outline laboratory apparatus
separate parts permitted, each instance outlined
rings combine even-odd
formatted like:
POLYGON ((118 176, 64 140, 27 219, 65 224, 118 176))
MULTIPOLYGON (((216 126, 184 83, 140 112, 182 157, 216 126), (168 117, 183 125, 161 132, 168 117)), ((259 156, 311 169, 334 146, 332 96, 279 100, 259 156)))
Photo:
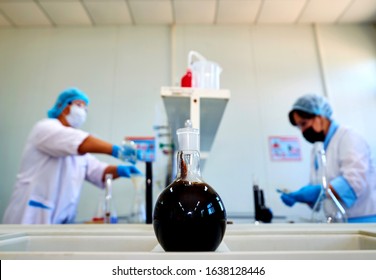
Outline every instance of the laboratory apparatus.
POLYGON ((130 140, 123 140, 121 144, 122 150, 119 150, 118 158, 126 162, 135 163, 136 163, 138 159, 137 156, 137 146, 135 142, 130 140))
POLYGON ((103 195, 104 190, 101 190, 99 194, 99 197, 97 206, 96 211, 91 221, 93 223, 104 223, 105 215, 105 201, 104 199, 105 195, 103 195))
MULTIPOLYGON (((130 136, 125 138, 125 141, 131 142, 136 147, 137 151, 136 150, 137 156, 137 160, 145 163, 145 169, 144 184, 145 192, 144 190, 145 200, 145 207, 146 223, 151 225, 152 221, 153 199, 153 163, 156 157, 155 141, 155 137, 141 136, 130 136)), ((142 190, 140 188, 136 190, 141 195, 142 190)), ((132 184, 135 184, 134 179, 132 184)), ((140 205, 140 203, 137 204, 140 205)))
POLYGON ((181 78, 181 87, 191 87, 192 85, 192 72, 190 68, 188 68, 185 75, 181 78))
POLYGON ((216 191, 202 179, 199 165, 200 161, 199 146, 199 130, 191 127, 193 126, 189 120, 185 122, 185 127, 177 130, 178 145, 177 162, 177 174, 175 180, 161 192, 154 207, 153 225, 154 231, 160 244, 165 251, 215 251, 220 244, 225 233, 227 220, 225 207, 220 197, 216 191))
POLYGON ((317 200, 314 205, 312 211, 311 221, 315 223, 347 223, 347 215, 345 209, 337 198, 332 191, 329 186, 327 175, 326 160, 326 155, 323 144, 322 142, 315 142, 314 146, 315 164, 317 168, 316 177, 317 177, 317 181, 321 186, 321 191, 319 195, 317 200))
MULTIPOLYGON (((191 73, 191 86, 195 88, 212 89, 220 89, 220 75, 223 69, 215 62, 207 60, 205 57, 196 51, 190 51, 188 55, 188 68, 191 73)), ((190 84, 186 81, 189 80, 189 72, 187 72, 186 76, 183 76, 185 84, 190 84)))
POLYGON ((254 203, 255 215, 255 222, 271 223, 273 216, 272 212, 265 204, 264 192, 263 191, 259 186, 257 182, 254 181, 253 186, 254 203))
POLYGON ((105 177, 105 197, 104 202, 105 200, 104 207, 104 212, 105 214, 104 219, 104 223, 117 223, 118 221, 117 213, 116 212, 112 195, 112 186, 113 178, 112 174, 106 174, 105 177))
POLYGON ((135 175, 131 175, 131 180, 133 184, 134 190, 134 197, 131 210, 130 221, 132 223, 145 223, 146 221, 146 209, 145 198, 146 200, 145 191, 145 177, 141 175, 137 174, 135 175))
POLYGON ((91 222, 96 223, 118 223, 118 219, 112 194, 112 186, 113 178, 112 174, 106 174, 105 177, 105 187, 99 194, 99 198, 97 207, 96 212, 91 222))

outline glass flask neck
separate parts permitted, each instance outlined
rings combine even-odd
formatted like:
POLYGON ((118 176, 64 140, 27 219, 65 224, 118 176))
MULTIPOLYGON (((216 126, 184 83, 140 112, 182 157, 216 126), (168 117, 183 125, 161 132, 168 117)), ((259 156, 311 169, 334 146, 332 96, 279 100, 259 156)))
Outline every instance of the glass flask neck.
POLYGON ((198 151, 194 150, 179 150, 177 156, 177 167, 178 165, 177 174, 177 178, 179 178, 183 180, 194 181, 202 181, 201 177, 200 166, 200 155, 198 151))

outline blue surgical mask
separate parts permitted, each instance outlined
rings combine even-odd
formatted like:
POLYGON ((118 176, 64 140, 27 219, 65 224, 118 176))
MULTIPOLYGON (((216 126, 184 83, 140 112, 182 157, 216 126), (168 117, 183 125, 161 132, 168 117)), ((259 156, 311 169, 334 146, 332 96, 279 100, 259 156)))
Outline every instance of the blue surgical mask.
POLYGON ((85 108, 83 108, 75 104, 72 104, 70 108, 70 112, 66 117, 66 119, 71 127, 78 128, 82 126, 86 120, 87 114, 85 108))

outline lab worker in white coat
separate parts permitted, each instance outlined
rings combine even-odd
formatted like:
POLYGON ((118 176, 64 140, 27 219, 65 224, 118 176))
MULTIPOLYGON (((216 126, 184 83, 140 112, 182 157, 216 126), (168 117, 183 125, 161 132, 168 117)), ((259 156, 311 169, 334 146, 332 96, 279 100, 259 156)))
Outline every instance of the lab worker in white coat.
MULTIPOLYGON (((308 94, 299 98, 294 104, 289 114, 289 119, 292 125, 300 129, 305 139, 310 143, 323 142, 326 153, 327 161, 327 178, 329 183, 329 187, 345 209, 349 223, 364 222, 376 222, 376 171, 371 152, 366 140, 353 130, 344 126, 340 125, 332 119, 332 108, 328 102, 324 97, 313 94, 308 94)), ((321 186, 316 184, 315 177, 317 166, 312 158, 311 161, 311 172, 309 184, 296 191, 282 194, 281 199, 287 206, 292 206, 297 202, 307 203, 312 208, 320 193, 321 186)))
POLYGON ((78 128, 86 121, 87 109, 89 99, 85 93, 76 88, 71 88, 64 91, 59 95, 55 104, 47 113, 48 117, 39 121, 32 129, 23 152, 21 164, 10 200, 3 217, 3 223, 10 224, 56 224, 73 223, 76 215, 76 210, 84 180, 88 181, 100 188, 104 188, 105 174, 112 174, 113 178, 124 177, 128 178, 133 174, 142 174, 133 164, 117 165, 110 165, 96 159, 92 153, 107 154, 122 159, 131 153, 136 153, 135 149, 114 145, 97 138, 78 128))

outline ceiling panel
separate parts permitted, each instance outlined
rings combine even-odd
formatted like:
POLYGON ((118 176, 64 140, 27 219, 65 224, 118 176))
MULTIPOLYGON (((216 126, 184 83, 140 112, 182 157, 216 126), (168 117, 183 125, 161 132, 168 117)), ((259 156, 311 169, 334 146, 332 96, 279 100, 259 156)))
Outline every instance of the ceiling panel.
POLYGON ((21 2, 25 3, 26 2, 35 2, 35 0, 0 0, 0 3, 10 3, 21 2))
POLYGON ((328 24, 355 23, 376 23, 376 0, 0 0, 0 27, 44 26, 56 27, 70 25, 98 26, 103 25, 172 24, 277 24, 291 24, 324 23, 328 24))
MULTIPOLYGON (((37 2, 61 2, 59 3, 64 2, 80 2, 83 0, 31 0, 32 1, 37 2)), ((12 0, 2 0, 5 1, 14 1, 12 0)), ((24 0, 15 0, 18 1, 24 1, 24 0)), ((104 0, 99 0, 99 1, 103 1, 104 0)), ((27 1, 29 1, 31 1, 30 0, 26 0, 27 1)), ((108 0, 105 0, 106 1, 108 0)))
POLYGON ((0 26, 2 27, 6 27, 11 26, 10 22, 5 18, 5 16, 0 13, 0 26))
POLYGON ((171 1, 169 0, 128 0, 129 6, 132 12, 133 19, 135 24, 171 24, 173 21, 173 15, 171 1))
POLYGON ((344 23, 365 22, 371 22, 375 23, 376 21, 376 0, 356 0, 358 1, 354 1, 347 11, 345 12, 341 18, 340 17, 339 23, 344 23))
POLYGON ((4 15, 11 20, 12 23, 16 26, 51 26, 51 23, 48 18, 39 7, 36 3, 28 1, 26 2, 20 2, 16 1, 8 2, 10 1, 4 2, 0 2, 0 9, 4 15))
POLYGON ((310 0, 305 8, 298 21, 298 22, 305 23, 319 22, 324 23, 335 23, 349 6, 353 0, 310 0))
MULTIPOLYGON (((284 23, 284 24, 288 23, 290 24, 295 23, 305 5, 306 1, 304 0, 264 0, 259 17, 257 20, 257 23, 284 23)), ((330 1, 332 0, 327 0, 330 1)))
POLYGON ((254 23, 259 10, 261 5, 261 0, 219 0, 217 18, 216 23, 223 23, 250 24, 254 23))
POLYGON ((212 24, 215 22, 216 8, 217 3, 216 0, 173 0, 174 9, 175 15, 175 22, 178 24, 212 24))
POLYGON ((127 5, 124 0, 107 0, 106 2, 102 1, 85 0, 84 2, 87 9, 91 16, 95 24, 102 25, 102 24, 106 25, 111 24, 132 24, 132 19, 127 5))
POLYGON ((92 23, 83 5, 79 2, 75 0, 71 1, 64 0, 64 1, 58 0, 60 1, 52 0, 40 0, 39 2, 41 6, 48 15, 55 25, 91 25, 92 23))

